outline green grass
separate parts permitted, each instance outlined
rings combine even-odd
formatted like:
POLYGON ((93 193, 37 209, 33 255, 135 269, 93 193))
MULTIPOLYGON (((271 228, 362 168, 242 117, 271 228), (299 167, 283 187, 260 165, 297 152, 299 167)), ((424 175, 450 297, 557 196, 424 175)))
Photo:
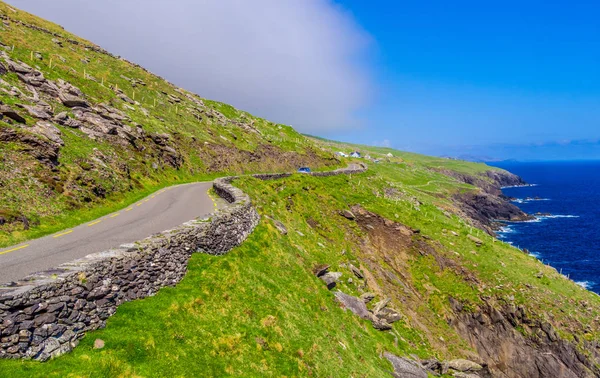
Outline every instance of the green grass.
POLYGON ((443 359, 467 356, 472 348, 446 322, 449 311, 448 295, 461 300, 470 311, 476 311, 483 294, 495 300, 525 305, 530 317, 551 320, 563 337, 573 339, 572 332, 588 339, 598 339, 596 318, 599 299, 521 251, 470 228, 456 216, 446 217, 431 201, 440 199, 431 193, 450 191, 450 184, 411 192, 423 204, 417 209, 406 200, 391 200, 377 194, 392 184, 407 191, 417 180, 394 163, 382 163, 364 174, 323 178, 295 175, 287 179, 265 182, 246 177, 234 183, 249 194, 263 217, 259 226, 244 244, 222 257, 195 254, 190 261, 188 274, 176 288, 164 288, 154 297, 123 304, 108 321, 106 329, 89 333, 74 352, 43 364, 29 361, 0 361, 0 376, 71 376, 98 377, 121 376, 385 376, 389 364, 378 356, 383 351, 426 358, 434 356, 443 359), (376 331, 367 322, 338 307, 331 292, 310 271, 316 264, 327 263, 344 274, 338 289, 359 296, 361 283, 343 265, 349 262, 361 266, 375 279, 368 285, 379 295, 392 297, 391 306, 404 315, 391 332, 376 331), (353 222, 339 216, 338 211, 356 203, 391 220, 421 229, 421 234, 434 238, 438 257, 454 261, 455 267, 441 268, 433 256, 422 256, 411 250, 397 250, 391 260, 386 250, 372 240, 353 222), (286 224, 288 235, 281 235, 265 214, 286 224), (486 243, 478 248, 465 236, 474 233, 486 243), (91 346, 97 337, 107 342, 103 350, 94 350, 91 346), (402 278, 403 285, 381 274, 386 270, 402 278), (580 301, 587 301, 591 310, 581 311, 580 301), (539 280, 534 274, 543 271, 546 278, 539 280), (581 333, 588 324, 592 332, 581 333))
MULTIPOLYGON (((383 161, 362 174, 321 178, 295 174, 287 179, 263 182, 246 176, 234 183, 250 195, 262 217, 260 225, 244 244, 222 257, 197 254, 190 259, 188 275, 176 287, 162 289, 156 296, 124 304, 102 330, 89 333, 74 352, 43 364, 31 361, 0 361, 0 377, 259 376, 385 376, 391 365, 379 356, 384 352, 444 359, 469 356, 474 350, 449 325, 449 295, 462 301, 468 311, 476 312, 484 298, 498 304, 525 305, 531 318, 552 322, 560 335, 569 340, 598 340, 599 297, 583 289, 530 256, 473 228, 454 214, 453 193, 475 189, 438 172, 443 169, 484 178, 489 166, 373 147, 335 142, 301 135, 289 126, 275 124, 218 102, 202 99, 208 110, 215 110, 227 118, 222 125, 207 115, 198 118, 196 104, 165 81, 129 63, 76 46, 57 47, 46 34, 13 24, 3 29, 2 44, 15 47, 8 55, 39 68, 48 79, 64 78, 84 91, 92 103, 105 102, 124 109, 113 88, 117 86, 141 104, 126 113, 148 133, 169 133, 185 163, 178 169, 159 163, 150 140, 141 140, 142 150, 90 140, 79 131, 60 127, 66 145, 60 150, 59 167, 52 168, 35 161, 20 143, 4 143, 0 151, 0 214, 13 218, 22 213, 39 224, 29 230, 1 228, 0 246, 6 246, 80 224, 126 206, 165 186, 194 181, 206 181, 218 176, 253 172, 290 171, 299 160, 319 171, 362 160, 332 158, 334 151, 358 149, 383 161), (338 288, 355 296, 366 290, 392 299, 391 306, 404 316, 389 332, 381 332, 337 305, 331 292, 310 272, 315 265, 325 263, 344 274, 338 288), (356 204, 389 220, 418 229, 436 253, 424 255, 403 244, 419 241, 419 237, 387 244, 337 213, 356 204), (349 261, 369 274, 368 288, 347 269, 349 261), (284 223, 290 233, 281 236, 267 215, 284 223), (134 87, 120 75, 142 80, 148 85, 134 87), (96 337, 107 342, 102 351, 91 348, 96 337), (469 233, 485 241, 480 248, 468 239, 469 233), (164 92, 182 99, 179 104, 170 104, 164 92), (31 51, 41 51, 43 61, 32 59, 31 51), (84 77, 84 73, 98 78, 98 83, 84 77)), ((20 11, 16 14, 0 2, 0 13, 76 38, 59 27, 20 11)), ((0 92, 0 100, 8 104, 28 102, 0 92)), ((24 90, 15 74, 7 74, 2 79, 24 90)), ((36 121, 26 116, 29 126, 36 121)), ((65 108, 53 102, 57 111, 65 108)))

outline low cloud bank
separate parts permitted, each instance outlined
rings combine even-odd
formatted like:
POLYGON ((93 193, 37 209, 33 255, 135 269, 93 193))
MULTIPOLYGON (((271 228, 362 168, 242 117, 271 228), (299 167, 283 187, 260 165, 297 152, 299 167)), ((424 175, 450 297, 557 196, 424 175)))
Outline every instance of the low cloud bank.
POLYGON ((111 51, 137 62, 175 83, 208 98, 219 100, 272 120, 292 125, 302 131, 315 133, 359 126, 354 115, 369 101, 371 87, 369 74, 364 61, 371 40, 349 14, 330 0, 206 0, 202 1, 192 0, 109 0, 83 3, 79 0, 8 0, 15 6, 63 25, 66 29, 87 38, 111 51))

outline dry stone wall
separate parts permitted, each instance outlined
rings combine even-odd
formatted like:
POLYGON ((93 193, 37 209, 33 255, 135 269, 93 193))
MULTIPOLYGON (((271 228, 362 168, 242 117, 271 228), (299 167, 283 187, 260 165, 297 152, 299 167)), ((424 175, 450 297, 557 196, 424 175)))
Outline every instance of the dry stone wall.
POLYGON ((317 177, 327 177, 334 176, 342 174, 356 174, 365 172, 367 169, 366 165, 362 164, 352 164, 346 168, 331 171, 317 172, 312 172, 307 174, 317 177))
MULTIPOLYGON (((123 245, 117 248, 89 255, 51 270, 31 275, 20 281, 0 287, 0 358, 29 358, 44 361, 72 350, 85 333, 105 326, 106 320, 115 313, 118 306, 125 302, 154 295, 163 287, 176 285, 185 275, 189 258, 196 251, 220 256, 242 243, 258 224, 260 217, 247 194, 230 184, 235 177, 216 179, 213 184, 215 192, 231 205, 218 210, 209 217, 190 221, 174 229, 165 231, 135 243, 123 245)), ((365 167, 351 167, 341 170, 312 174, 316 176, 326 176, 364 172, 365 167)), ((263 180, 288 177, 280 174, 260 175, 263 180)))

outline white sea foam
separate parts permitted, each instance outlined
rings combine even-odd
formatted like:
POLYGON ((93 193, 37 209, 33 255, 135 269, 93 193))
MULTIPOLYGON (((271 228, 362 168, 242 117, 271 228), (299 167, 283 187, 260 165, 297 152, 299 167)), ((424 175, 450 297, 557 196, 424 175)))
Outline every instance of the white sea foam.
POLYGON ((538 223, 543 221, 544 220, 549 219, 570 218, 578 218, 581 216, 575 215, 563 215, 557 214, 559 215, 534 215, 534 218, 529 220, 521 221, 503 221, 509 223, 512 225, 522 223, 538 223))
POLYGON ((588 290, 595 285, 595 282, 587 281, 576 281, 575 283, 588 290))
POLYGON ((527 187, 534 187, 539 185, 537 184, 524 184, 526 185, 522 185, 504 186, 500 188, 502 189, 518 188, 527 187))
POLYGON ((522 204, 524 204, 537 201, 550 201, 550 199, 546 198, 515 198, 517 199, 513 199, 512 202, 522 204))
POLYGON ((541 222, 543 218, 541 217, 534 217, 536 218, 524 221, 516 222, 519 223, 537 223, 541 222))
POLYGON ((565 218, 579 218, 579 216, 575 215, 545 215, 543 216, 538 216, 537 218, 544 219, 548 219, 565 218))
POLYGON ((529 255, 534 257, 538 259, 540 259, 541 254, 538 252, 529 252, 529 255))
POLYGON ((515 233, 517 231, 510 225, 504 225, 506 226, 502 226, 498 232, 498 234, 504 235, 505 234, 515 233))

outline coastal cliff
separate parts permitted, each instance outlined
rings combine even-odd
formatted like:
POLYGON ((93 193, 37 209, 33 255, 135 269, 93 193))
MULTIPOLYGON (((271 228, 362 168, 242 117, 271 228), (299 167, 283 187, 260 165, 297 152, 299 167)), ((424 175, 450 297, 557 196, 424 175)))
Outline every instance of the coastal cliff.
POLYGON ((439 170, 439 172, 460 182, 474 186, 476 190, 462 191, 454 194, 454 198, 461 211, 461 215, 471 220, 476 227, 483 229, 491 235, 495 235, 495 231, 499 230, 501 223, 498 221, 507 221, 516 222, 534 219, 534 217, 524 212, 512 203, 502 192, 501 188, 509 186, 522 186, 528 184, 520 177, 507 171, 494 169, 491 169, 478 174, 467 174, 449 170, 439 170))

